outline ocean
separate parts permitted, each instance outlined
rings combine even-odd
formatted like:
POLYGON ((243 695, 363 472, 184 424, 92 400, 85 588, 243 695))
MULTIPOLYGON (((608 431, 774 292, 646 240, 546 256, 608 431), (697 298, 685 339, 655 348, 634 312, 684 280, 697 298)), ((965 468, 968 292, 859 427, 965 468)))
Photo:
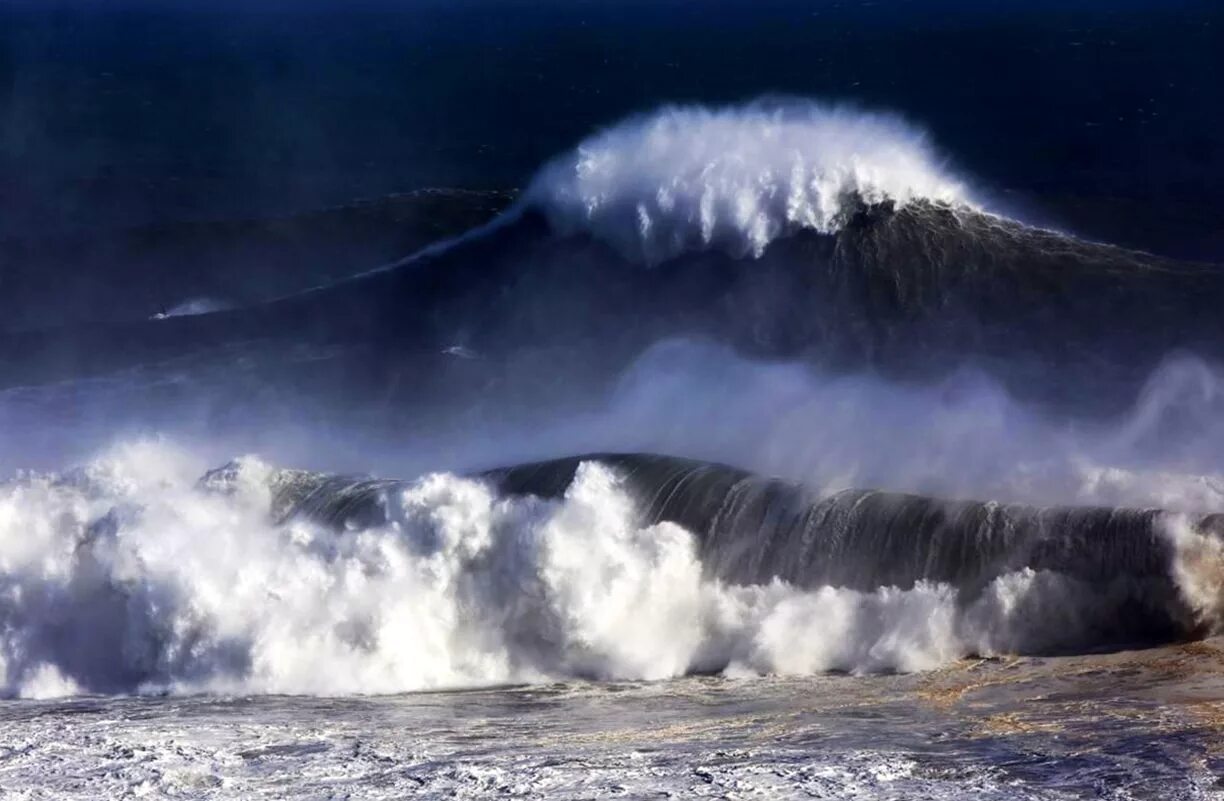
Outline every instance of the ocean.
POLYGON ((1220 9, 1209 3, 730 2, 198 3, 0 3, 0 798, 462 798, 1199 799, 1224 797, 1224 327, 1224 256, 1220 9))

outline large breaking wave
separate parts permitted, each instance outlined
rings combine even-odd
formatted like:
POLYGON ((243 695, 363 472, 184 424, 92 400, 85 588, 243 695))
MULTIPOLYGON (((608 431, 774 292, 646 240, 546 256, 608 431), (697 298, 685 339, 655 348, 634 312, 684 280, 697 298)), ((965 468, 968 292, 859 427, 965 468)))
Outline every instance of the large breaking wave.
POLYGON ((28 696, 89 692, 374 693, 564 678, 657 679, 696 671, 732 674, 929 669, 970 654, 1065 651, 1215 631, 1224 611, 1224 556, 1215 522, 1140 510, 1033 510, 869 493, 806 499, 802 489, 723 467, 650 456, 571 459, 466 477, 437 473, 412 482, 357 480, 275 469, 248 458, 197 481, 191 459, 163 443, 126 446, 69 475, 28 475, 0 490, 0 660, 6 693, 28 696))

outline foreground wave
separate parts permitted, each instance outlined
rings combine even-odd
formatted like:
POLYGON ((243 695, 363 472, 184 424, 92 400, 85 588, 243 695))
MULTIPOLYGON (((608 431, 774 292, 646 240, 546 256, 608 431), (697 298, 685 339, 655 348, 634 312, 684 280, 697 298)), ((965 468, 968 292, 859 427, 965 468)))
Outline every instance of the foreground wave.
POLYGON ((570 677, 655 679, 694 672, 789 673, 928 669, 970 654, 1066 651, 1205 634, 1219 627, 1224 556, 1216 520, 1141 511, 999 507, 883 493, 841 493, 820 499, 801 488, 716 465, 652 456, 575 458, 463 476, 436 474, 411 482, 373 481, 280 470, 247 458, 199 479, 191 459, 166 444, 132 444, 67 475, 25 475, 0 490, 0 652, 6 693, 31 696, 100 692, 376 693, 570 677))
MULTIPOLYGON (((1224 621, 1224 514, 1169 514, 1157 509, 1027 505, 953 500, 874 490, 843 490, 830 493, 719 464, 651 454, 592 454, 493 470, 480 474, 501 496, 564 499, 592 464, 612 471, 643 525, 674 524, 695 536, 704 576, 733 585, 759 585, 779 581, 799 589, 834 587, 872 593, 885 587, 909 591, 925 582, 952 587, 962 605, 976 601, 1002 579, 1042 576, 1063 602, 1075 602, 1080 619, 1074 627, 1020 631, 1010 647, 1021 651, 1078 650, 1102 645, 1213 634, 1224 621)), ((289 470, 270 473, 273 518, 283 522, 303 517, 342 531, 395 523, 396 505, 387 503, 411 483, 289 470)), ((228 488, 241 462, 207 474, 205 487, 228 488)), ((1008 610, 1034 624, 1048 609, 1008 610)), ((1024 599, 1042 608, 1055 600, 1048 597, 1024 599)))

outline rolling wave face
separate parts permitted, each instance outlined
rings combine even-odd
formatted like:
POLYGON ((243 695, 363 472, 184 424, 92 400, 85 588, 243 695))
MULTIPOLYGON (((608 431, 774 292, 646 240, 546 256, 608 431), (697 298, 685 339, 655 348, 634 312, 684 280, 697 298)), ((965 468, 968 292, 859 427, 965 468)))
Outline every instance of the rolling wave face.
POLYGON ((543 209, 555 227, 564 232, 587 231, 628 257, 657 263, 687 252, 721 248, 737 256, 761 256, 771 242, 805 229, 831 235, 845 226, 861 205, 902 205, 915 200, 968 206, 965 188, 942 169, 922 134, 896 118, 798 101, 727 108, 671 107, 621 123, 589 139, 542 170, 527 193, 527 201, 543 209))
MULTIPOLYGON (((574 457, 491 471, 482 475, 504 495, 565 498, 588 462, 614 471, 644 525, 675 524, 695 537, 704 576, 734 586, 757 586, 779 581, 805 591, 834 587, 869 593, 890 587, 908 592, 929 584, 952 588, 962 605, 973 605, 1016 575, 1058 585, 1063 594, 1084 596, 1075 602, 1090 622, 1064 630, 1025 631, 1012 645, 1025 650, 1076 650, 1110 644, 1174 638, 1215 631, 1224 620, 1220 614, 1221 548, 1224 520, 1219 515, 1179 516, 1152 509, 1034 506, 947 500, 908 494, 853 489, 819 495, 811 489, 721 465, 647 454, 574 457)), ((391 521, 388 500, 410 484, 282 470, 272 477, 274 517, 282 522, 303 516, 337 530, 358 529, 391 521)), ((203 486, 225 490, 240 464, 209 473, 203 486)))

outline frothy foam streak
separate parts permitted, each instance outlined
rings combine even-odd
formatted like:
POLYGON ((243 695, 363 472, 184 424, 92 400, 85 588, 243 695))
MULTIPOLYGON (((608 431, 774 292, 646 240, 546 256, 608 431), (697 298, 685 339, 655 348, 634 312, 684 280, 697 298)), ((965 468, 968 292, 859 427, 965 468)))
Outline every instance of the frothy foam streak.
POLYGON ((694 106, 665 108, 652 114, 631 118, 587 140, 540 171, 527 194, 527 201, 541 207, 561 231, 588 230, 630 257, 655 262, 689 251, 717 247, 738 255, 760 255, 775 239, 805 228, 828 234, 839 230, 860 206, 887 203, 903 205, 917 199, 969 206, 967 190, 943 169, 923 134, 896 117, 806 102, 790 102, 711 109, 694 106))

